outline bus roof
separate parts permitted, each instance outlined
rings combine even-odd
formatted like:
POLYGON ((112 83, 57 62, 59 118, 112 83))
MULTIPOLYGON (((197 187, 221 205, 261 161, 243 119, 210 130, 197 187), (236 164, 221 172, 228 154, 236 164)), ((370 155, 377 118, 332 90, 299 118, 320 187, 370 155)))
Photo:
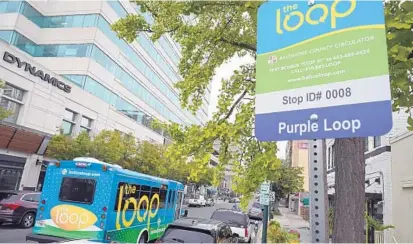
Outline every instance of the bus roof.
MULTIPOLYGON (((72 160, 72 162, 81 162, 105 165, 112 168, 114 172, 128 176, 138 178, 136 177, 143 178, 149 180, 153 180, 167 182, 174 182, 183 185, 182 183, 174 180, 166 179, 141 173, 127 169, 123 169, 121 166, 114 164, 110 164, 91 157, 77 157, 72 160)), ((71 162, 71 160, 64 160, 67 162, 71 162)))

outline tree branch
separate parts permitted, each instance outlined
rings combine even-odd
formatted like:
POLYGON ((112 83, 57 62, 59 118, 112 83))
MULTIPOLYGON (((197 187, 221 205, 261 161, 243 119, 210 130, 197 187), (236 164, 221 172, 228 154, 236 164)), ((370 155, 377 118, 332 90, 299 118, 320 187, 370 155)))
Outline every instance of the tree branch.
POLYGON ((226 40, 226 39, 221 37, 219 40, 225 43, 230 44, 234 46, 240 47, 241 48, 248 49, 248 50, 256 52, 257 50, 255 46, 251 45, 252 44, 238 42, 226 40))
POLYGON ((245 90, 244 90, 242 94, 240 96, 231 107, 229 111, 226 115, 225 117, 220 120, 220 123, 229 118, 235 109, 236 107, 241 101, 247 93, 247 89, 245 90))

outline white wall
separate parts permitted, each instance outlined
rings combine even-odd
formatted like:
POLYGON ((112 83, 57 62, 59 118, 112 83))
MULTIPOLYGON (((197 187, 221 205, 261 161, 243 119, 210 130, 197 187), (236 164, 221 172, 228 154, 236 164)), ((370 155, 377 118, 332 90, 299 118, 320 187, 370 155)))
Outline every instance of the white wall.
POLYGON ((392 154, 392 204, 393 224, 396 228, 391 231, 398 243, 413 243, 413 223, 412 225, 413 213, 413 152, 412 148, 413 142, 413 132, 409 132, 402 135, 391 140, 392 151, 391 156, 392 154))

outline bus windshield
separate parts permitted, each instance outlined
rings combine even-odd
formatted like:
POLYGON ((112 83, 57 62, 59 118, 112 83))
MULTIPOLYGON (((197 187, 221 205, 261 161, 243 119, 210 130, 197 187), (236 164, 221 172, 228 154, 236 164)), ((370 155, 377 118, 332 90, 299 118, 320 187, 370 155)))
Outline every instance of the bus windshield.
POLYGON ((72 178, 68 177, 64 177, 62 183, 60 190, 59 196, 59 200, 65 202, 72 202, 88 204, 92 204, 93 202, 95 190, 96 182, 94 179, 72 178))

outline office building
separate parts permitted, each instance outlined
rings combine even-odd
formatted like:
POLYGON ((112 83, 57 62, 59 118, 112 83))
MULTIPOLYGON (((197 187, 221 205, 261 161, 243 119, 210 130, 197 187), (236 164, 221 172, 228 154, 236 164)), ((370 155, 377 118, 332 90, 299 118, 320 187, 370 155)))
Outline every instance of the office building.
MULTIPOLYGON (((148 34, 141 32, 132 44, 118 38, 116 33, 112 31, 110 25, 128 14, 138 14, 139 7, 127 1, 67 1, 45 0, 43 1, 0 1, 0 79, 7 84, 0 95, 0 105, 14 113, 0 124, 0 178, 6 183, 1 186, 8 189, 37 189, 43 180, 45 167, 50 159, 45 156, 48 142, 52 136, 60 131, 69 136, 75 136, 82 131, 87 131, 92 136, 104 129, 118 130, 125 133, 132 133, 139 139, 162 143, 166 143, 167 137, 163 131, 151 127, 151 121, 155 118, 162 121, 171 121, 186 125, 193 124, 203 125, 207 120, 210 86, 206 91, 203 104, 194 116, 180 107, 178 91, 173 87, 181 78, 178 72, 181 47, 165 34, 155 43, 150 41, 148 34)), ((150 24, 154 20, 147 14, 143 15, 150 24)))

